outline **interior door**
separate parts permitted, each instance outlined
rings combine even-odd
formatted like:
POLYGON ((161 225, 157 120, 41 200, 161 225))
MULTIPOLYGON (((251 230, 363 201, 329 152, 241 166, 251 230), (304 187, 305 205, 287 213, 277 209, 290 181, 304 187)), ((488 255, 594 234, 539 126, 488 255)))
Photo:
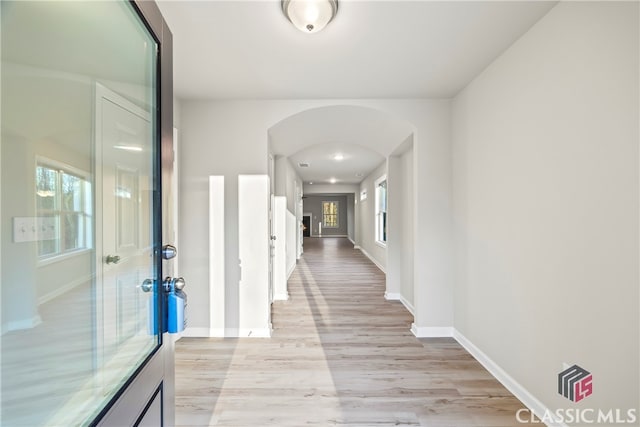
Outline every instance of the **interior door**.
MULTIPOLYGON (((153 131, 151 115, 123 97, 101 85, 96 86, 96 170, 98 174, 96 185, 97 206, 101 208, 100 224, 101 232, 97 238, 96 261, 98 272, 96 283, 96 292, 102 304, 96 306, 97 342, 97 355, 100 365, 110 366, 130 358, 133 362, 153 349, 156 344, 149 322, 153 320, 150 308, 157 304, 153 290, 144 284, 155 278, 153 216, 154 173, 153 164, 153 131)), ((108 370, 118 376, 116 368, 108 370)))
POLYGON ((173 426, 173 338, 164 333, 165 278, 172 276, 174 223, 171 189, 173 160, 172 71, 171 33, 153 1, 68 2, 43 2, 1 1, 0 6, 2 50, 1 74, 0 205, 2 245, 0 252, 0 315, 2 331, 0 338, 0 416, 2 425, 22 426, 73 425, 130 426, 134 425, 173 426))

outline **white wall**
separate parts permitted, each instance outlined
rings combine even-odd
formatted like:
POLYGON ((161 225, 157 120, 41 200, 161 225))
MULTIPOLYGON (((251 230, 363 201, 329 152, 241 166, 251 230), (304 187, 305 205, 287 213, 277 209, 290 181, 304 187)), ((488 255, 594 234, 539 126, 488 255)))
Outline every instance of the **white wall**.
POLYGON ((209 301, 209 248, 208 235, 209 213, 209 175, 224 176, 225 210, 224 214, 225 222, 225 327, 231 329, 239 329, 239 293, 238 202, 238 175, 267 173, 266 130, 260 133, 259 126, 246 126, 247 113, 236 108, 226 108, 218 103, 183 101, 181 114, 182 126, 182 138, 180 148, 180 196, 182 202, 180 207, 181 273, 189 283, 189 328, 210 328, 209 301))
MULTIPOLYGON (((639 45, 638 2, 561 2, 457 96, 453 104, 453 183, 456 256, 455 297, 455 327, 543 404, 551 408, 639 408, 639 314, 638 231, 639 206, 638 195, 639 45), (577 364, 594 374, 594 394, 576 405, 561 397, 556 390, 556 376, 563 368, 563 363, 577 364)), ((425 168, 421 158, 414 165, 425 168)))
MULTIPOLYGON (((181 196, 180 227, 181 249, 181 272, 189 282, 190 325, 195 328, 209 328, 208 257, 208 176, 213 175, 225 176, 225 206, 226 300, 226 325, 237 323, 238 307, 237 178, 238 174, 267 174, 268 130, 278 122, 294 114, 313 108, 337 105, 348 105, 375 109, 412 124, 414 128, 414 164, 420 164, 420 168, 414 168, 416 208, 421 210, 422 226, 415 239, 416 257, 422 261, 414 267, 415 288, 425 292, 415 297, 416 314, 415 321, 421 327, 452 326, 453 319, 451 271, 450 192, 451 180, 449 134, 450 101, 444 100, 366 100, 219 101, 181 101, 181 118, 182 125, 180 183, 181 196)), ((359 203, 355 210, 359 216, 359 203)))
POLYGON ((303 188, 305 195, 316 194, 340 194, 357 193, 359 190, 359 184, 311 184, 305 183, 303 188))
POLYGON ((338 207, 338 227, 334 228, 326 227, 322 227, 322 236, 348 236, 348 207, 346 195, 307 195, 303 200, 303 212, 311 214, 311 236, 318 236, 320 231, 320 224, 323 220, 323 202, 336 202, 338 207))
POLYGON ((349 239, 353 242, 355 242, 355 206, 354 208, 355 202, 355 194, 351 193, 352 194, 346 194, 347 202, 347 234, 349 239))
MULTIPOLYGON (((282 156, 276 156, 275 161, 275 195, 279 196, 283 196, 287 198, 287 209, 295 215, 296 215, 296 210, 295 189, 297 184, 301 188, 303 188, 303 184, 301 179, 292 165, 288 157, 282 156)), ((301 214, 299 219, 301 222, 301 214)))
POLYGON ((286 257, 286 268, 287 280, 294 270, 296 266, 297 259, 295 250, 297 243, 297 239, 296 232, 298 229, 296 219, 294 215, 287 210, 286 213, 286 245, 285 249, 286 257))
POLYGON ((414 280, 413 276, 414 266, 414 254, 413 250, 414 244, 415 222, 413 192, 414 192, 413 173, 413 148, 401 155, 402 187, 401 201, 402 245, 402 270, 400 291, 403 302, 411 309, 414 305, 414 280))
MULTIPOLYGON (((387 160, 387 191, 388 195, 387 206, 387 250, 386 287, 385 298, 392 300, 400 300, 411 313, 415 312, 413 303, 414 287, 414 244, 413 237, 414 227, 413 158, 413 138, 409 137, 387 160)), ((372 195, 375 201, 375 188, 372 195)))
POLYGON ((387 161, 385 160, 364 179, 360 185, 360 191, 367 190, 367 199, 359 202, 360 206, 359 216, 360 234, 359 239, 356 243, 360 248, 364 252, 384 271, 386 271, 387 259, 387 248, 376 243, 375 232, 375 225, 376 221, 375 208, 376 204, 375 195, 375 181, 382 176, 387 174, 387 161))

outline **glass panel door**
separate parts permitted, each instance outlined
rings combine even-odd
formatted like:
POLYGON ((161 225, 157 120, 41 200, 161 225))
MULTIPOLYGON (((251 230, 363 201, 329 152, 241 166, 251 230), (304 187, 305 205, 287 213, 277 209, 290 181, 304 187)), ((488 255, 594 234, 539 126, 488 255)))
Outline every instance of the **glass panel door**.
POLYGON ((110 402, 162 343, 158 317, 159 242, 160 226, 156 221, 160 210, 158 148, 158 45, 129 2, 18 2, 2 1, 0 5, 1 22, 0 199, 1 244, 0 251, 0 367, 1 371, 0 422, 1 426, 88 425, 110 402))

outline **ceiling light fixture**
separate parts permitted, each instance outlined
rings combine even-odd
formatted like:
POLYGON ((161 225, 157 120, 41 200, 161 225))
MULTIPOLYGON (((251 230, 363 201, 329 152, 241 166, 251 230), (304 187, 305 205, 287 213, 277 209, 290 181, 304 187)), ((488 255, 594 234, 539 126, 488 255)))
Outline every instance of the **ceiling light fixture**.
POLYGON ((333 157, 334 159, 334 160, 338 161, 342 161, 344 158, 342 154, 339 153, 337 154, 333 157))
POLYGON ((292 24, 301 31, 307 33, 313 33, 321 31, 336 15, 338 8, 338 0, 282 0, 281 5, 283 13, 292 24))
POLYGON ((334 178, 332 178, 328 181, 332 184, 335 184, 337 180, 334 178))
POLYGON ((309 185, 313 185, 313 182, 309 182, 309 185))

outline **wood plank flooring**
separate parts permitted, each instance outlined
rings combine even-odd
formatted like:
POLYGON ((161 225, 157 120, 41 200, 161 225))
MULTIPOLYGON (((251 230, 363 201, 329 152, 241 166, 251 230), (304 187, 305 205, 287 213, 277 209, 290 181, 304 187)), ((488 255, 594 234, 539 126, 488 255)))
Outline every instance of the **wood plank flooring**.
POLYGON ((487 427, 520 426, 514 414, 524 406, 501 385, 453 339, 417 339, 408 331, 413 318, 399 302, 386 301, 383 297, 385 286, 385 275, 345 238, 305 238, 304 253, 288 283, 290 300, 273 304, 273 338, 222 339, 181 338, 176 345, 176 421, 179 426, 320 426, 342 425, 363 427, 409 425, 452 427, 478 426, 487 427))

